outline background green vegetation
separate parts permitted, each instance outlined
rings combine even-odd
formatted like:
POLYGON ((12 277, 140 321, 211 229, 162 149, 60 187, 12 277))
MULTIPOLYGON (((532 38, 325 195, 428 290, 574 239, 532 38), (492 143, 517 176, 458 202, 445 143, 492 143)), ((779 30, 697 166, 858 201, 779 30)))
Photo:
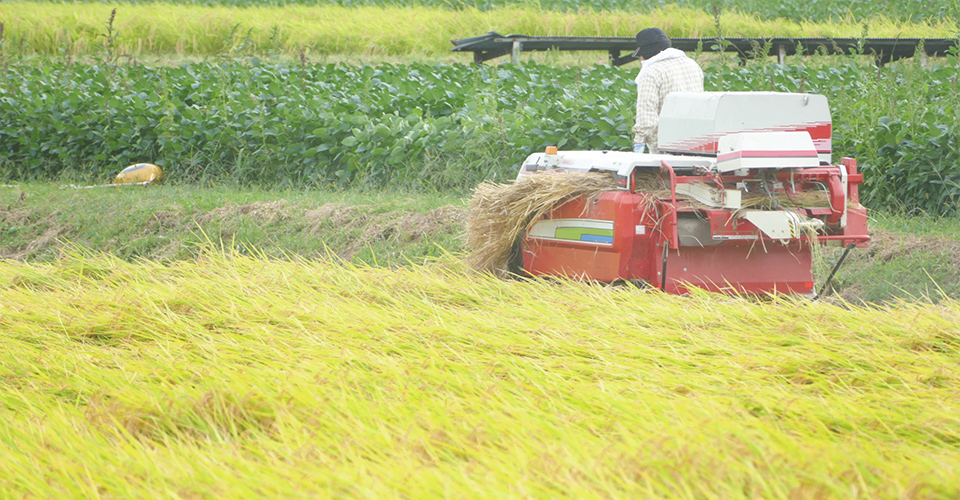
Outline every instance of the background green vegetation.
MULTIPOLYGON (((632 67, 565 68, 533 63, 477 66, 415 63, 398 65, 358 66, 275 61, 270 58, 240 57, 172 67, 117 64, 106 49, 94 64, 76 64, 66 57, 35 63, 10 55, 0 77, 0 178, 20 180, 74 179, 107 181, 125 165, 146 161, 161 165, 172 183, 220 182, 277 187, 383 187, 466 192, 483 179, 512 179, 522 158, 551 144, 564 149, 629 149, 635 96, 632 67)), ((817 57, 780 66, 765 58, 740 67, 723 59, 704 62, 707 90, 761 90, 822 93, 828 97, 834 116, 834 155, 857 157, 866 179, 861 192, 868 207, 935 214, 956 214, 960 197, 960 171, 955 167, 960 153, 960 64, 954 55, 922 67, 919 58, 877 69, 867 57, 817 57)))

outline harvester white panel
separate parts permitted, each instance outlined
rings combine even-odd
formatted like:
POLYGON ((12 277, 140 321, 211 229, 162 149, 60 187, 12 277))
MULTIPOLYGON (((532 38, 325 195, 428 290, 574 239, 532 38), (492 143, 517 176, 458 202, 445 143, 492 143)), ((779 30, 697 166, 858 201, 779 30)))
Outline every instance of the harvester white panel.
POLYGON ((675 168, 680 168, 698 166, 707 169, 712 169, 717 161, 713 158, 707 158, 695 156, 657 155, 652 154, 616 151, 562 151, 556 154, 536 153, 529 155, 523 164, 518 174, 518 178, 532 171, 543 170, 547 171, 557 169, 575 171, 604 171, 613 172, 623 176, 629 175, 636 168, 652 167, 659 169, 663 160, 667 160, 675 168))
POLYGON ((805 231, 814 231, 823 225, 822 221, 808 218, 796 213, 787 211, 774 211, 748 210, 742 212, 740 217, 749 221, 767 236, 785 242, 789 240, 801 238, 805 231))
POLYGON ((810 136, 822 162, 831 163, 831 117, 826 97, 815 94, 764 92, 705 92, 701 93, 671 93, 665 99, 660 116, 658 135, 658 149, 662 153, 715 155, 718 151, 719 139, 726 135, 745 132, 806 131, 810 136))
POLYGON ((720 137, 718 144, 717 169, 721 172, 728 172, 745 169, 815 167, 819 165, 818 154, 808 133, 804 132, 777 132, 743 133, 720 137))
POLYGON ((722 190, 699 183, 684 183, 676 185, 676 190, 677 194, 688 196, 710 207, 730 209, 736 210, 742 207, 742 195, 741 191, 728 189, 722 190))

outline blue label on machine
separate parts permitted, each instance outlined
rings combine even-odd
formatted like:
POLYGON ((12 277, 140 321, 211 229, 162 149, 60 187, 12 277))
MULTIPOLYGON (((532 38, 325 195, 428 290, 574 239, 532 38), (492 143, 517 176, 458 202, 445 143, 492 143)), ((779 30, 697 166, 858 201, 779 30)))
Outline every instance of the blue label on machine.
POLYGON ((612 244, 613 240, 613 236, 605 236, 589 234, 582 234, 580 240, 583 241, 598 243, 612 244))

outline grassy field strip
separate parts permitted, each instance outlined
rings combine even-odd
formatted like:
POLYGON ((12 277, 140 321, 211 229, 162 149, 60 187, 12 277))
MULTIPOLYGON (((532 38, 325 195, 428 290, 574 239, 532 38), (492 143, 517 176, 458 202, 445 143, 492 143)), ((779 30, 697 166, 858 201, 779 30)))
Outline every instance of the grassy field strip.
MULTIPOLYGON (((670 7, 639 13, 616 11, 567 13, 529 8, 513 7, 483 11, 474 9, 456 10, 421 7, 375 7, 301 6, 233 8, 159 4, 115 5, 94 3, 56 4, 37 2, 7 2, 0 4, 0 21, 5 24, 8 51, 13 50, 23 36, 29 52, 56 55, 66 48, 75 54, 90 53, 102 44, 111 8, 118 8, 114 28, 119 29, 118 48, 125 54, 156 54, 215 55, 241 44, 241 39, 249 33, 246 49, 294 53, 301 47, 309 55, 346 54, 385 55, 450 55, 451 40, 497 31, 502 34, 585 36, 633 36, 642 26, 660 26, 673 37, 716 37, 716 24, 713 16, 697 9, 670 7), (236 25, 238 30, 232 40, 229 35, 236 25), (278 39, 270 40, 275 27, 278 39)), ((885 18, 818 23, 760 19, 755 15, 726 11, 720 16, 725 36, 832 37, 863 37, 865 23, 871 37, 954 37, 958 30, 957 20, 944 18, 926 23, 903 22, 885 18)))
POLYGON ((551 497, 632 496, 719 498, 944 498, 960 493, 960 304, 950 301, 862 308, 783 300, 762 304, 707 294, 684 297, 572 283, 508 282, 468 273, 455 258, 393 270, 305 260, 283 261, 212 253, 166 266, 150 261, 133 263, 75 252, 52 264, 0 262, 0 490, 16 496, 236 496, 309 497, 319 494, 487 497, 494 495, 551 497))

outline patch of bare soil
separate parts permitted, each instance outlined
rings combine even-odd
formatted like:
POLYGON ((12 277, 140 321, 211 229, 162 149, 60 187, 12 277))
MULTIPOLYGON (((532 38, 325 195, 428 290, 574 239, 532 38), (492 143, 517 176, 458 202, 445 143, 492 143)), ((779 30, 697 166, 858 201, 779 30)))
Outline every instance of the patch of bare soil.
MULTIPOLYGON (((204 225, 253 218, 264 223, 277 223, 319 238, 334 234, 339 235, 339 241, 349 241, 340 248, 330 248, 342 258, 350 259, 364 248, 374 244, 389 244, 395 241, 399 246, 417 242, 443 234, 462 234, 467 209, 451 206, 440 207, 428 213, 401 211, 370 213, 369 208, 332 203, 309 209, 292 206, 283 200, 224 206, 199 214, 186 212, 181 209, 162 210, 154 212, 141 221, 132 238, 145 237, 170 230, 172 238, 161 246, 150 250, 150 258, 171 259, 180 252, 183 242, 173 234, 187 235, 204 225)), ((64 223, 57 212, 42 214, 25 209, 8 206, 0 208, 0 227, 27 227, 36 236, 26 244, 6 247, 0 239, 0 258, 27 260, 37 256, 41 250, 54 251, 65 242, 76 238, 68 224, 64 223)), ((110 252, 110 248, 96 249, 110 252)))
MULTIPOLYGON (((870 241, 866 249, 856 249, 849 254, 844 267, 855 265, 869 270, 876 266, 882 266, 886 263, 910 258, 919 255, 936 255, 950 263, 955 269, 960 269, 960 241, 939 236, 919 235, 898 232, 872 231, 870 241)), ((832 301, 840 299, 848 303, 863 303, 865 296, 869 295, 869 285, 856 282, 849 283, 841 289, 828 292, 825 301, 832 301)), ((837 258, 840 254, 839 249, 835 249, 837 258)))
POLYGON ((149 234, 158 232, 164 230, 170 230, 178 227, 183 223, 184 218, 180 212, 171 210, 156 211, 144 222, 140 231, 141 234, 149 234))
POLYGON ((955 268, 960 268, 960 241, 937 236, 920 236, 907 233, 879 232, 873 233, 864 257, 884 261, 890 261, 904 256, 921 253, 943 255, 955 268))
POLYGON ((304 213, 309 234, 320 234, 333 226, 342 230, 359 232, 359 237, 354 238, 347 247, 336 252, 343 258, 349 259, 356 255, 361 249, 376 243, 393 241, 411 243, 421 241, 428 236, 445 233, 461 233, 466 215, 466 209, 452 206, 440 207, 426 214, 407 211, 391 212, 372 214, 362 212, 356 207, 333 203, 328 203, 314 210, 306 210, 304 213))
POLYGON ((5 249, 0 246, 0 259, 20 259, 46 247, 53 245, 59 245, 59 237, 66 232, 67 228, 60 224, 54 223, 46 228, 41 236, 18 248, 12 249, 5 249))
POLYGON ((288 218, 290 214, 287 207, 287 202, 283 200, 278 200, 271 202, 258 202, 241 205, 231 205, 218 208, 204 214, 197 218, 198 223, 203 224, 215 221, 223 221, 240 215, 251 216, 256 218, 265 222, 271 222, 288 218))
POLYGON ((360 238, 354 241, 348 248, 345 253, 351 257, 362 248, 376 242, 401 240, 410 243, 421 241, 425 236, 458 230, 462 226, 467 210, 455 207, 448 206, 438 208, 427 214, 409 212, 380 214, 371 218, 365 226, 360 238))
POLYGON ((360 213, 356 207, 344 205, 336 203, 327 203, 314 210, 305 210, 304 214, 306 218, 310 234, 317 234, 325 225, 329 224, 336 226, 354 225, 366 222, 367 218, 365 214, 360 213))
POLYGON ((29 221, 30 217, 30 212, 25 209, 12 209, 4 210, 0 207, 0 224, 9 225, 21 225, 29 221))
POLYGON ((17 201, 5 207, 0 206, 0 229, 11 227, 30 226, 37 227, 38 232, 42 230, 41 235, 28 243, 13 247, 8 247, 2 244, 2 239, 0 239, 0 259, 21 259, 49 246, 58 244, 59 237, 68 232, 69 228, 64 224, 57 220, 58 212, 54 211, 43 216, 37 214, 27 209, 14 207, 25 199, 25 194, 22 190, 17 201))

